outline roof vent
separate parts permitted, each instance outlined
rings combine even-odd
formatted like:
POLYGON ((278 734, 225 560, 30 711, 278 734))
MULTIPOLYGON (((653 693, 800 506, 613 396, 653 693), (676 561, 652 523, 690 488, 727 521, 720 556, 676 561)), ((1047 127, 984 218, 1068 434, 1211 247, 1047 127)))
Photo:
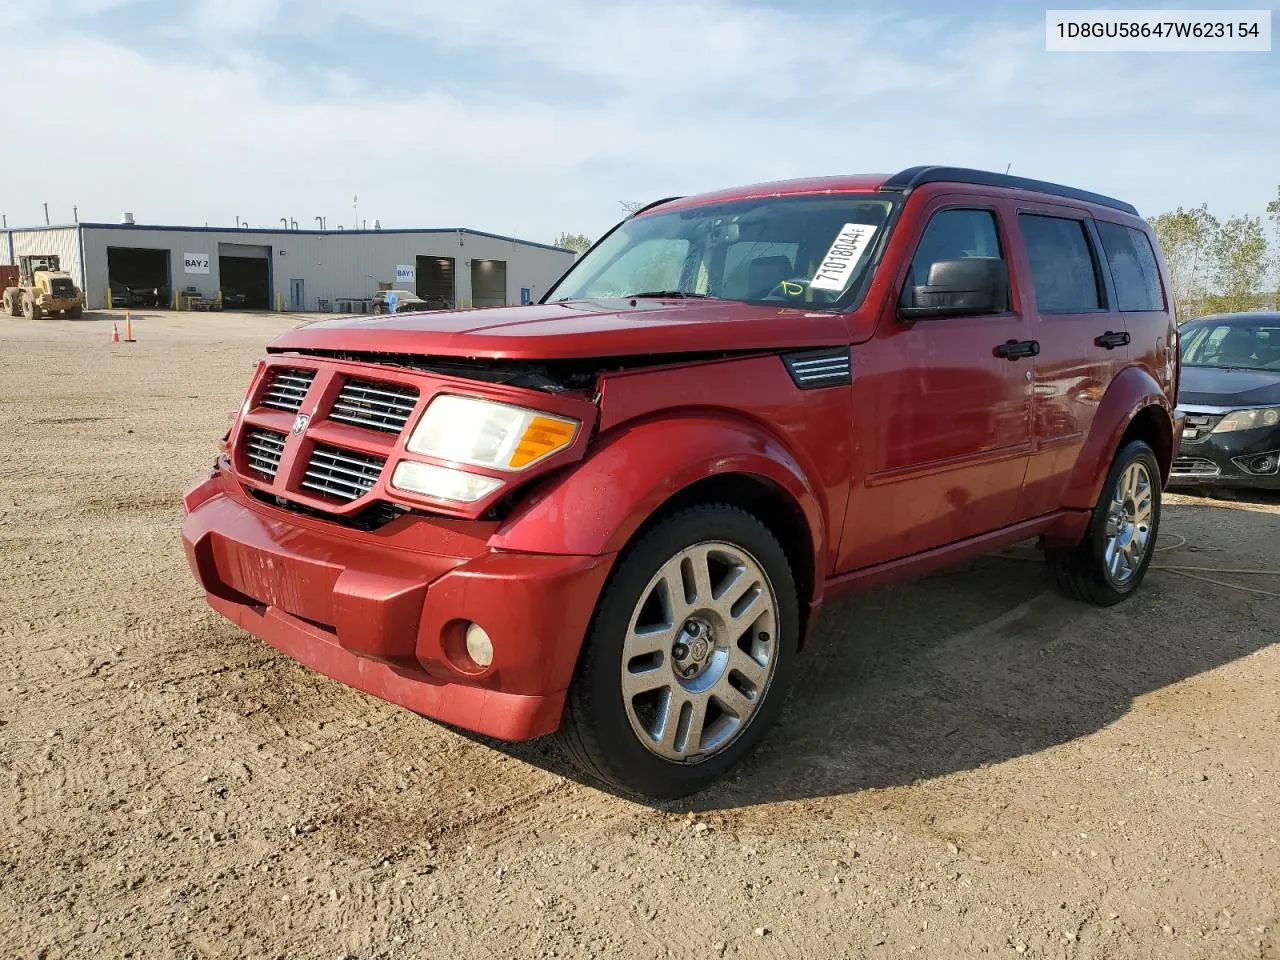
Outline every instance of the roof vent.
POLYGON ((133 212, 126 211, 121 214, 120 223, 126 225, 134 225, 135 223, 133 212))
POLYGON ((380 220, 375 218, 373 226, 373 230, 380 230, 381 228, 380 220))

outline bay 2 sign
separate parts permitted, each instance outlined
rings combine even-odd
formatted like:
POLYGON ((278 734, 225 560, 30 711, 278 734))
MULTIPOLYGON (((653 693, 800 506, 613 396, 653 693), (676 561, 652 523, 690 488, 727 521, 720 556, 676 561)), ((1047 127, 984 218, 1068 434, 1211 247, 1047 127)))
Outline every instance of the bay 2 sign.
POLYGON ((189 274, 210 274, 210 255, 201 253, 184 253, 184 273, 189 274))

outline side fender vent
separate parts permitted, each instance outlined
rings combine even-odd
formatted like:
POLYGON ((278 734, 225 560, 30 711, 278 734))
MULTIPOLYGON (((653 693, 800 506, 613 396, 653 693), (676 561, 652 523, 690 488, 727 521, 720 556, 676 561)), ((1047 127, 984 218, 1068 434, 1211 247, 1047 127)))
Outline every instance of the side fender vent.
POLYGON ((852 384, 850 348, 829 348, 784 354, 782 358, 793 381, 799 389, 805 390, 852 384))

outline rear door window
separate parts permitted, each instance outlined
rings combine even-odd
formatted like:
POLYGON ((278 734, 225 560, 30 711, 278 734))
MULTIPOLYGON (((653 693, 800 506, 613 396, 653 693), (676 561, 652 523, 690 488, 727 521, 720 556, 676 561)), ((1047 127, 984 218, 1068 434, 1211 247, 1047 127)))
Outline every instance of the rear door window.
POLYGON ((1141 231, 1121 225, 1099 221, 1096 224, 1115 284, 1118 310, 1127 312, 1164 311, 1165 305, 1158 267, 1148 236, 1141 231))
POLYGON ((1095 256, 1083 220, 1034 214, 1019 214, 1019 221, 1031 272, 1038 311, 1068 313, 1094 311, 1104 308, 1105 304, 1095 256))

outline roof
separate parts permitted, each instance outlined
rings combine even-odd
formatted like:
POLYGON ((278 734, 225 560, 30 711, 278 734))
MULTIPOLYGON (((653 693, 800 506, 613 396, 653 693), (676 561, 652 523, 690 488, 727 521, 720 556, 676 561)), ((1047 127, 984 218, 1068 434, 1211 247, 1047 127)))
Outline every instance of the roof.
POLYGON ((892 175, 868 174, 805 178, 755 184, 659 202, 643 208, 641 212, 661 206, 668 210, 678 209, 711 203, 781 196, 846 193, 887 192, 906 194, 926 184, 942 182, 988 186, 1049 195, 1104 206, 1137 216, 1137 210, 1130 204, 1105 195, 1050 182, 967 168, 939 166, 916 166, 892 175))
POLYGON ((15 233, 72 229, 103 229, 137 231, 157 231, 203 233, 231 233, 247 235, 296 236, 302 235, 321 236, 350 236, 412 234, 460 234, 506 241, 528 246, 576 255, 576 251, 557 246, 474 229, 458 227, 444 228, 392 228, 351 230, 337 229, 320 230, 223 226, 196 226, 87 222, 3 228, 0 233, 11 232, 15 233))

